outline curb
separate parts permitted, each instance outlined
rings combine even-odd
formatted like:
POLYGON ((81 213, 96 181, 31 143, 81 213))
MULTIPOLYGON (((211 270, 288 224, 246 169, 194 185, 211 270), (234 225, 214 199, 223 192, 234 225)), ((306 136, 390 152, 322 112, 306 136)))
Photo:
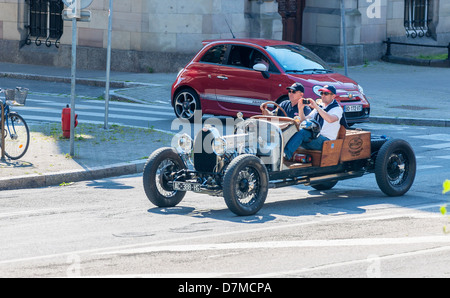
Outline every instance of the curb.
MULTIPOLYGON (((52 76, 33 74, 20 73, 4 72, 0 72, 0 77, 16 79, 21 79, 42 81, 66 83, 71 84, 71 78, 62 76, 52 76)), ((98 87, 105 87, 107 82, 103 79, 76 78, 76 83, 79 84, 98 87)), ((115 88, 127 88, 143 86, 148 86, 152 84, 136 82, 111 81, 110 81, 110 87, 115 88)))
POLYGON ((75 170, 62 172, 50 173, 43 175, 37 175, 21 176, 10 178, 0 178, 0 190, 11 190, 33 188, 38 188, 52 186, 56 186, 66 182, 66 183, 100 179, 111 177, 133 174, 142 173, 145 165, 146 161, 139 160, 137 161, 133 161, 126 163, 120 163, 106 166, 96 167, 84 170, 75 170))
POLYGON ((394 56, 390 55, 385 55, 380 59, 386 62, 393 63, 409 65, 421 66, 436 67, 449 68, 450 66, 450 59, 442 60, 432 59, 426 60, 428 59, 419 59, 407 57, 394 56))
POLYGON ((375 116, 370 116, 369 122, 372 123, 384 124, 405 125, 425 126, 444 127, 450 127, 450 120, 443 119, 423 118, 415 118, 417 119, 411 118, 397 117, 375 116))

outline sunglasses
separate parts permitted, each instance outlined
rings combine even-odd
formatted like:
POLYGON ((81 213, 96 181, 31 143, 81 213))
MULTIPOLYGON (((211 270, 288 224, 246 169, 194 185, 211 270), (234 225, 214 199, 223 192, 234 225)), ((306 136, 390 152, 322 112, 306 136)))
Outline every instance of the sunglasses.
POLYGON ((327 95, 331 95, 334 93, 326 92, 322 92, 319 94, 327 96, 327 95))
POLYGON ((288 93, 290 93, 294 94, 298 91, 290 90, 289 90, 288 93))

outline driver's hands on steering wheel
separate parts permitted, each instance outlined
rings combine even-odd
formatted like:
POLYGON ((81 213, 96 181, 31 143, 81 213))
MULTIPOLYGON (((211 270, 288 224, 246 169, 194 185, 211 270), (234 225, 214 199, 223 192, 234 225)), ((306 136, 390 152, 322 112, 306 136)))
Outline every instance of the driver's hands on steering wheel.
POLYGON ((278 109, 279 109, 278 107, 272 111, 269 111, 267 108, 267 104, 264 104, 260 106, 261 112, 262 110, 262 115, 270 116, 274 116, 278 114, 278 109))

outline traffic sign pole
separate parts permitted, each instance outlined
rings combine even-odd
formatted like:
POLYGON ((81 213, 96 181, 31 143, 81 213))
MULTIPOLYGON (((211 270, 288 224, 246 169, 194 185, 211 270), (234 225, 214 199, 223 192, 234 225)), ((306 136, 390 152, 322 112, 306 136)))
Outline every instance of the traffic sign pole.
POLYGON ((90 12, 81 11, 86 8, 91 4, 93 0, 62 0, 69 9, 64 11, 64 20, 72 20, 72 48, 71 83, 71 105, 70 128, 70 154, 73 158, 74 154, 74 147, 75 113, 76 83, 76 66, 77 58, 76 60, 77 40, 77 22, 78 20, 90 22, 90 12))

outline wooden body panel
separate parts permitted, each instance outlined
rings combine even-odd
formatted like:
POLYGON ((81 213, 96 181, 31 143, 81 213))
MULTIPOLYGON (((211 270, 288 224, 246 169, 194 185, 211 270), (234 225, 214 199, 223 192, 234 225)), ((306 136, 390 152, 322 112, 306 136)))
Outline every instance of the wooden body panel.
POLYGON ((342 125, 336 140, 325 141, 322 148, 322 151, 316 150, 308 150, 301 147, 295 151, 296 153, 309 154, 312 158, 312 166, 319 166, 321 167, 334 166, 341 162, 367 158, 369 158, 371 154, 371 133, 367 131, 353 130, 346 130, 342 125))
POLYGON ((367 131, 351 130, 347 130, 342 149, 340 161, 348 161, 366 158, 369 158, 371 154, 371 133, 367 131))

